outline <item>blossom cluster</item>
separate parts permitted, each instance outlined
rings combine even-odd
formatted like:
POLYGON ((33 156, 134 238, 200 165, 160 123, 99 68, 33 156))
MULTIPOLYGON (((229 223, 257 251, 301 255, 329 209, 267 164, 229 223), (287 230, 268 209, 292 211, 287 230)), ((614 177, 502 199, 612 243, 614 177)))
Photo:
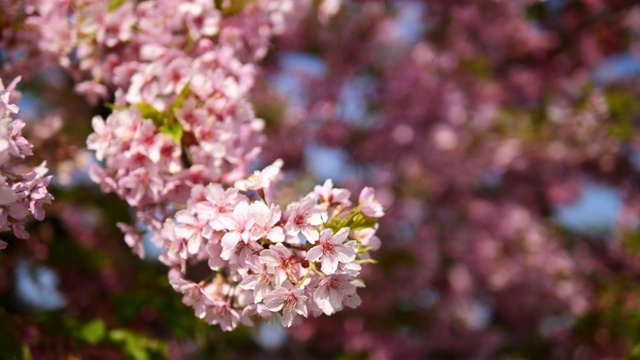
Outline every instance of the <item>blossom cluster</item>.
POLYGON ((294 7, 291 0, 233 3, 196 0, 184 1, 157 0, 153 1, 100 1, 53 7, 45 2, 37 3, 28 22, 44 33, 51 23, 61 24, 61 19, 67 19, 68 26, 46 34, 47 42, 39 47, 58 56, 59 63, 78 79, 75 90, 93 102, 106 99, 111 91, 116 95, 107 119, 97 116, 92 119, 93 132, 87 139, 88 149, 94 150, 98 161, 90 170, 90 176, 106 192, 114 192, 136 210, 135 224, 119 224, 128 245, 140 256, 144 257, 143 234, 149 231, 153 242, 164 249, 160 260, 171 268, 170 279, 174 289, 184 294, 184 302, 195 308, 197 316, 226 330, 234 329, 240 321, 249 323, 251 316, 273 317, 276 313, 284 326, 291 326, 299 316, 331 314, 347 306, 356 307, 360 301, 355 289, 364 284, 358 278, 362 262, 370 261, 368 251, 378 247, 377 221, 384 213, 371 188, 364 188, 357 207, 352 208, 347 189, 334 189, 331 180, 300 200, 281 207, 275 185, 283 164, 281 160, 251 174, 247 170, 258 154, 264 141, 264 121, 255 115, 249 96, 257 71, 256 62, 265 56, 272 36, 284 31, 285 17, 294 7), (206 262, 213 274, 199 283, 187 279, 187 270, 196 262, 206 262))
POLYGON ((243 16, 233 16, 223 19, 223 10, 206 1, 183 2, 167 1, 151 1, 137 4, 126 2, 113 10, 97 3, 74 14, 78 24, 72 30, 82 35, 74 45, 81 54, 79 70, 90 69, 92 79, 81 83, 79 91, 90 97, 97 96, 109 86, 117 88, 113 111, 105 121, 98 117, 93 118, 94 133, 87 140, 88 148, 96 151, 97 160, 104 161, 104 167, 95 165, 91 170, 92 178, 99 183, 104 191, 115 192, 137 210, 136 226, 120 225, 125 232, 127 241, 139 255, 143 255, 138 229, 142 224, 151 229, 160 229, 164 220, 178 206, 186 203, 191 188, 199 184, 218 183, 230 185, 244 176, 251 160, 256 157, 264 140, 262 135, 263 121, 256 117, 247 97, 254 80, 255 67, 252 62, 263 55, 270 35, 281 30, 284 15, 290 6, 288 1, 250 3, 242 11, 243 16), (110 38, 106 33, 121 34, 110 38), (114 74, 110 79, 101 74, 114 74), (105 53, 109 61, 101 61, 105 53))
MULTIPOLYGON (((357 207, 351 206, 349 190, 334 188, 330 179, 301 199, 288 204, 285 210, 264 196, 265 184, 273 187, 269 174, 253 173, 250 187, 244 179, 227 188, 217 184, 193 187, 187 209, 178 211, 174 217, 165 221, 163 229, 157 236, 156 242, 161 241, 164 249, 161 260, 171 267, 170 281, 175 290, 184 294, 183 302, 193 307, 197 316, 212 324, 219 324, 223 330, 233 330, 239 323, 252 324, 251 317, 257 315, 265 319, 278 318, 285 328, 295 324, 301 317, 330 315, 346 307, 357 307, 361 302, 355 290, 365 284, 358 278, 362 263, 371 262, 368 251, 378 249, 381 241, 375 236, 377 219, 383 215, 383 210, 370 187, 362 190, 357 207), (201 281, 187 279, 187 275, 190 265, 206 262, 209 269, 201 281)), ((280 161, 264 169, 272 175, 277 175, 280 161)))
MULTIPOLYGON (((149 239, 164 248, 160 259, 171 269, 169 281, 199 316, 226 329, 263 317, 288 324, 355 305, 361 296, 362 305, 342 316, 321 316, 303 321, 297 329, 285 332, 300 357, 351 355, 375 358, 549 358, 623 358, 638 352, 636 330, 640 291, 633 285, 640 276, 639 256, 640 190, 637 183, 640 145, 638 122, 640 88, 634 65, 640 57, 640 9, 634 0, 515 1, 251 0, 0 0, 0 70, 2 78, 29 77, 45 65, 58 64, 72 77, 69 83, 53 76, 37 78, 38 103, 54 114, 64 107, 62 119, 89 118, 98 111, 88 143, 100 163, 91 170, 92 178, 132 206, 137 214, 133 224, 120 224, 126 242, 142 257, 149 239), (346 205, 349 196, 326 183, 326 194, 293 195, 293 186, 306 187, 306 181, 276 183, 281 161, 252 174, 248 172, 281 157, 286 175, 315 173, 319 178, 331 177, 353 191, 371 185, 389 207, 377 231, 375 201, 346 205), (374 231, 386 244, 376 256, 385 267, 366 269, 367 248, 378 246, 374 231), (72 87, 94 105, 107 100, 113 112, 74 103, 72 87), (568 221, 564 211, 594 215, 592 220, 568 221), (590 209, 594 193, 606 206, 590 209), (336 293, 323 286, 335 281, 343 286, 336 293), (323 251, 333 246, 335 257, 323 251)), ((100 197, 84 198, 80 207, 72 200, 87 194, 72 182, 50 215, 56 232, 38 231, 29 256, 45 261, 50 237, 64 230, 77 245, 105 253, 98 265, 101 270, 79 278, 72 273, 83 266, 72 261, 55 269, 65 278, 66 309, 56 315, 104 318, 114 304, 110 294, 150 285, 147 276, 128 276, 141 262, 118 261, 122 250, 105 229, 117 207, 104 206, 100 197)), ((162 296, 136 314, 136 329, 168 341, 168 357, 247 357, 259 347, 237 349, 236 342, 216 341, 216 356, 175 338, 173 322, 157 322, 158 314, 174 308, 170 297, 162 296)), ((36 125, 29 140, 56 170, 79 154, 81 127, 61 126, 58 137, 36 125)), ((76 349, 76 342, 47 334, 46 326, 37 326, 39 335, 27 343, 34 357, 47 357, 54 344, 77 357, 109 357, 76 349)), ((29 318, 12 314, 17 332, 33 334, 29 318)), ((12 291, 10 277, 1 277, 0 292, 12 291)), ((12 273, 11 261, 0 263, 0 273, 12 273)), ((372 199, 369 189, 360 197, 372 199)), ((95 352, 100 343, 85 348, 95 352)))
POLYGON ((244 175, 250 160, 255 158, 264 139, 261 133, 264 122, 256 117, 247 99, 253 82, 255 69, 250 61, 261 54, 245 54, 249 50, 256 52, 265 47, 269 35, 281 26, 280 13, 287 10, 287 2, 257 2, 242 10, 250 15, 228 22, 223 22, 223 12, 208 1, 179 2, 171 1, 151 1, 137 4, 126 2, 114 9, 108 9, 105 3, 94 3, 75 14, 78 24, 73 29, 80 35, 75 45, 80 55, 79 70, 90 69, 92 79, 79 84, 77 90, 90 97, 99 97, 109 87, 117 87, 114 110, 104 122, 99 116, 93 119, 94 132, 87 140, 89 149, 95 150, 97 159, 105 162, 105 167, 93 167, 92 175, 105 191, 114 191, 137 209, 165 203, 184 203, 191 187, 198 183, 217 182, 230 184, 244 175), (249 47, 245 45, 247 39, 265 39, 249 47), (249 24, 255 27, 256 34, 248 33, 249 24), (106 53, 107 61, 101 58, 106 53))
MULTIPOLYGON (((20 79, 16 78, 7 88, 0 79, 0 231, 5 231, 11 229, 18 238, 26 239, 30 236, 25 229, 25 223, 29 215, 33 215, 37 220, 42 220, 44 216, 43 204, 49 204, 53 198, 47 189, 52 176, 46 176, 47 170, 45 163, 32 168, 22 164, 16 164, 15 160, 22 159, 33 154, 31 149, 32 145, 22 135, 22 129, 26 126, 24 122, 16 117, 19 111, 18 106, 14 103, 19 95, 14 89, 20 79)), ((0 249, 4 249, 8 245, 0 239, 0 249)))

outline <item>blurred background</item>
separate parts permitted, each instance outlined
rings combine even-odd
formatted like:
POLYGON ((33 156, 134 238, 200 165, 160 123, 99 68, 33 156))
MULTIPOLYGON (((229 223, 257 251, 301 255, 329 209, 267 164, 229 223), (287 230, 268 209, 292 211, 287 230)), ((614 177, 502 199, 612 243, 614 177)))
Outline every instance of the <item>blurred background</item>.
MULTIPOLYGON (((46 159, 55 178, 50 189, 56 198, 43 222, 30 224, 31 239, 24 241, 1 235, 10 245, 0 255, 0 358, 266 359, 297 358, 384 359, 640 359, 640 6, 629 0, 514 0, 336 1, 311 1, 288 20, 286 33, 272 41, 251 97, 258 116, 266 120, 267 141, 256 167, 283 158, 287 186, 304 193, 327 178, 355 193, 365 186, 373 186, 388 211, 377 231, 383 247, 372 255, 379 263, 365 266, 361 306, 285 329, 271 322, 226 333, 197 319, 167 282, 166 268, 155 260, 160 251, 147 243, 148 258, 140 260, 125 244, 115 222, 131 222, 132 211, 116 195, 103 193, 87 176, 87 167, 96 160, 85 147, 92 115, 108 115, 110 110, 74 94, 74 83, 62 70, 47 67, 22 84, 21 116, 27 123, 26 136, 34 145, 35 163, 46 159)), ((0 16, 0 49, 12 47, 8 20, 0 16)), ((0 65, 13 61, 8 51, 0 51, 0 65)), ((13 72, 0 73, 7 84, 13 72)))

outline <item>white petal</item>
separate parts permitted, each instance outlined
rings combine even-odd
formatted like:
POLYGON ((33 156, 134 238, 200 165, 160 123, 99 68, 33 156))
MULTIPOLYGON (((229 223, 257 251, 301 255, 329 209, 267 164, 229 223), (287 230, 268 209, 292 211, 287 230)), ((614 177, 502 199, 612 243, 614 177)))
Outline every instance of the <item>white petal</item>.
POLYGON ((269 249, 266 249, 260 252, 259 261, 260 263, 265 264, 277 265, 281 262, 280 261, 278 254, 274 251, 269 249))
POLYGON ((230 232, 228 233, 227 233, 222 237, 221 242, 222 246, 225 251, 229 251, 233 250, 238 242, 239 242, 240 238, 239 234, 236 232, 230 232))
POLYGON ((274 242, 282 243, 285 239, 285 236, 282 228, 280 227, 273 227, 267 236, 268 239, 274 242))
POLYGON ((340 260, 338 261, 345 263, 353 261, 355 258, 356 253, 353 249, 347 246, 341 245, 337 245, 334 250, 337 258, 340 260))
POLYGON ((306 237, 305 238, 311 243, 315 243, 319 238, 319 234, 317 228, 313 227, 306 226, 301 229, 302 234, 306 237))
POLYGON ((331 242, 335 244, 342 244, 347 238, 349 234, 350 229, 346 227, 342 228, 332 237, 331 242))
POLYGON ((308 251, 306 255, 306 259, 312 261, 317 261, 322 255, 322 247, 320 246, 315 246, 308 251))
POLYGON ((322 264, 321 268, 322 272, 328 275, 334 274, 337 269, 338 265, 338 260, 335 256, 326 254, 322 257, 322 264))
POLYGON ((329 291, 329 299, 332 307, 337 311, 342 308, 342 303, 344 296, 344 294, 337 290, 332 290, 334 291, 329 291))
POLYGON ((191 254, 196 254, 199 250, 202 242, 200 236, 196 236, 192 238, 191 238, 188 243, 188 252, 191 254))

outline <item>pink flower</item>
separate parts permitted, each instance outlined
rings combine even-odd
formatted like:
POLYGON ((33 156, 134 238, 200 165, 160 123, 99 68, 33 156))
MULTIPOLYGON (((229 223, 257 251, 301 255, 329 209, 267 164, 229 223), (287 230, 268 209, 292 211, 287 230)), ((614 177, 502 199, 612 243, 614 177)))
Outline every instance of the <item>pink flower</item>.
POLYGON ((297 315, 301 315, 307 318, 308 312, 306 304, 307 297, 301 293, 302 292, 288 282, 285 282, 282 286, 269 293, 265 296, 264 303, 267 310, 274 312, 283 311, 280 320, 284 327, 290 327, 297 315))
POLYGON ((319 236, 318 226, 322 225, 327 220, 327 215, 325 210, 321 206, 317 205, 316 200, 311 196, 307 196, 300 201, 289 204, 286 211, 287 217, 287 222, 285 225, 285 230, 291 235, 297 235, 300 231, 310 243, 315 243, 319 236))
POLYGON ((331 229, 326 229, 321 232, 317 245, 307 251, 306 259, 310 261, 321 261, 321 268, 322 272, 328 275, 335 273, 339 263, 348 263, 354 261, 356 253, 350 243, 344 244, 349 234, 349 228, 341 228, 334 236, 331 229))
POLYGON ((280 226, 274 226, 280 221, 281 215, 280 209, 277 205, 273 204, 269 207, 263 201, 256 201, 250 205, 251 211, 254 217, 255 222, 251 231, 251 236, 253 240, 258 240, 261 238, 266 238, 274 242, 283 242, 285 237, 283 230, 280 226))
POLYGON ((223 331, 230 331, 236 328, 240 319, 240 315, 237 310, 232 307, 232 305, 225 301, 215 299, 207 301, 206 315, 204 319, 208 324, 218 324, 223 331))
POLYGON ((234 187, 241 191, 254 190, 264 189, 270 187, 272 182, 274 182, 280 173, 280 170, 283 164, 283 160, 279 159, 272 164, 266 167, 261 171, 255 171, 246 179, 240 180, 235 182, 234 187))
POLYGON ((166 66, 160 76, 159 83, 161 89, 160 93, 167 95, 179 94, 183 89, 189 80, 190 74, 191 61, 187 58, 183 57, 176 57, 166 66))
POLYGON ((15 202, 16 201, 16 197, 13 190, 7 183, 3 176, 0 175, 0 206, 6 206, 11 204, 15 202))
POLYGON ((21 77, 18 77, 13 80, 9 86, 5 88, 5 87, 1 79, 0 82, 0 119, 11 116, 9 114, 17 114, 19 110, 18 106, 10 103, 10 98, 14 89, 17 84, 21 79, 21 77))
POLYGON ((204 192, 206 201, 196 203, 196 211, 202 216, 211 222, 211 227, 216 230, 222 230, 231 227, 233 223, 234 209, 239 202, 248 200, 244 195, 240 194, 238 190, 234 188, 229 188, 225 190, 220 184, 210 184, 205 187, 204 192))
POLYGON ((384 211, 382 206, 375 196, 375 192, 373 188, 369 187, 366 187, 362 189, 359 197, 359 201, 362 213, 366 216, 375 218, 379 218, 384 215, 384 211))
POLYGON ((94 132, 88 136, 87 141, 87 149, 96 151, 96 159, 100 161, 104 160, 107 151, 110 145, 110 141, 112 137, 112 127, 106 125, 104 120, 99 116, 94 116, 92 120, 92 125, 94 132))
POLYGON ((213 270, 216 271, 224 267, 228 263, 221 257, 222 249, 223 251, 221 244, 219 243, 221 236, 219 233, 215 233, 217 240, 215 241, 209 241, 206 247, 206 250, 209 256, 208 263, 209 267, 213 270))
POLYGON ((381 245, 381 241, 375 234, 378 228, 378 223, 372 228, 366 228, 355 230, 351 232, 351 237, 354 239, 364 247, 368 247, 372 250, 378 250, 381 245))
POLYGON ((38 220, 43 220, 45 215, 43 208, 42 209, 43 204, 49 204, 53 200, 53 196, 48 191, 46 187, 50 184, 51 176, 46 177, 44 176, 48 171, 45 161, 43 163, 36 167, 29 173, 23 176, 23 180, 29 192, 29 209, 33 216, 38 220))
POLYGON ((85 81, 77 84, 74 88, 77 93, 84 95, 90 104, 95 105, 97 104, 99 100, 103 100, 108 98, 108 91, 107 87, 101 84, 94 81, 85 81))
POLYGON ((206 304, 208 296, 203 290, 202 286, 188 280, 186 280, 176 276, 175 278, 170 278, 170 283, 174 289, 184 295, 182 300, 185 305, 193 307, 195 311, 195 315, 202 320, 207 314, 207 308, 206 304))
POLYGON ((356 286, 352 282, 353 278, 343 274, 335 274, 324 277, 320 282, 313 296, 313 299, 318 307, 327 315, 330 315, 342 309, 345 297, 352 295, 356 293, 356 286))
POLYGON ((200 108, 197 103, 195 97, 187 97, 183 102, 182 106, 174 111, 177 119, 185 131, 191 132, 195 128, 197 128, 204 124, 207 118, 208 114, 207 110, 200 108))
POLYGON ((196 215, 192 214, 189 210, 182 210, 177 213, 175 217, 178 223, 175 227, 175 233, 177 237, 186 240, 188 253, 193 254, 199 253, 204 241, 211 236, 212 230, 207 224, 206 222, 201 219, 196 215))
POLYGON ((138 229, 125 223, 120 223, 116 224, 125 235, 124 238, 125 242, 133 251, 137 255, 143 260, 145 253, 143 245, 142 232, 138 229))
POLYGON ((163 227, 160 234, 161 238, 164 242, 163 247, 164 247, 164 251, 160 258, 163 263, 170 266, 179 266, 183 271, 186 267, 186 260, 188 255, 186 239, 178 237, 175 232, 176 225, 172 218, 164 222, 163 227))
POLYGON ((321 23, 326 24, 332 16, 333 17, 340 9, 342 0, 323 0, 320 4, 318 10, 318 18, 321 23))
POLYGON ((223 249, 221 256, 224 259, 228 259, 238 243, 241 241, 246 244, 251 239, 250 231, 255 221, 250 211, 249 205, 246 201, 242 201, 234 207, 232 222, 229 223, 227 228, 228 232, 223 236, 221 241, 223 249))
POLYGON ((299 271, 299 265, 296 260, 296 258, 292 252, 280 243, 275 245, 271 245, 269 249, 261 250, 259 258, 259 262, 268 266, 270 271, 274 273, 276 285, 281 285, 288 279, 295 282, 298 280, 296 276, 299 271))
POLYGON ((254 296, 254 303, 260 303, 266 294, 273 290, 272 283, 274 279, 274 275, 272 271, 269 271, 267 265, 260 262, 258 256, 253 256, 245 261, 245 265, 252 271, 252 274, 246 276, 239 284, 240 288, 252 291, 254 296))
POLYGON ((178 11, 181 16, 183 16, 188 27, 191 38, 198 39, 202 36, 214 36, 219 30, 220 15, 213 7, 211 1, 201 0, 199 1, 194 1, 184 2, 178 7, 178 11))
POLYGON ((351 194, 348 190, 344 189, 337 189, 333 187, 333 183, 331 179, 327 179, 322 186, 318 185, 314 186, 314 193, 318 198, 322 202, 326 208, 337 205, 344 207, 348 207, 352 204, 349 198, 351 194))

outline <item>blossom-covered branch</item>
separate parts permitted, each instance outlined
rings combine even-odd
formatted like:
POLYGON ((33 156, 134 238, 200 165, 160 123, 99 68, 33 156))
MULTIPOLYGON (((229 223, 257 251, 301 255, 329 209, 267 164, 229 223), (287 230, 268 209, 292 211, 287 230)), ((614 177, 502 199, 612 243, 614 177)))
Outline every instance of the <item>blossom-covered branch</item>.
MULTIPOLYGON (((17 238, 26 239, 30 237, 25 228, 27 218, 30 214, 40 221, 44 218, 43 204, 48 204, 54 199, 47 189, 52 176, 46 176, 47 170, 45 162, 35 167, 30 167, 20 163, 22 159, 33 155, 32 146, 21 134, 25 123, 17 117, 20 108, 15 104, 21 95, 14 89, 21 78, 17 78, 6 88, 0 79, 0 231, 5 231, 11 229, 17 238)), ((4 249, 8 244, 0 239, 0 249, 4 249)))
POLYGON ((239 322, 250 323, 249 316, 280 317, 284 326, 290 326, 299 315, 331 314, 342 309, 344 305, 354 307, 360 303, 355 288, 364 285, 358 278, 362 262, 370 262, 369 251, 380 246, 374 234, 383 211, 370 188, 364 189, 357 208, 351 208, 348 190, 334 189, 331 180, 314 192, 281 208, 276 182, 283 164, 281 160, 249 175, 249 166, 257 157, 265 140, 263 133, 264 121, 256 117, 248 96, 258 71, 256 63, 266 55, 272 36, 283 32, 287 15, 295 8, 291 0, 232 2, 158 0, 154 1, 88 2, 66 7, 50 7, 44 2, 38 4, 29 22, 44 33, 52 22, 69 19, 69 28, 60 30, 53 52, 78 81, 76 90, 94 102, 108 97, 110 91, 116 92, 111 114, 104 120, 99 116, 92 118, 93 132, 87 139, 88 149, 94 150, 98 161, 90 170, 91 177, 106 192, 114 192, 136 210, 134 225, 120 223, 127 243, 139 256, 144 257, 143 234, 149 232, 154 243, 164 249, 160 260, 171 267, 170 280, 175 289, 183 293, 185 303, 195 308, 197 316, 226 330, 234 329, 239 322), (202 280, 186 278, 188 267, 207 262, 212 273, 202 280))

